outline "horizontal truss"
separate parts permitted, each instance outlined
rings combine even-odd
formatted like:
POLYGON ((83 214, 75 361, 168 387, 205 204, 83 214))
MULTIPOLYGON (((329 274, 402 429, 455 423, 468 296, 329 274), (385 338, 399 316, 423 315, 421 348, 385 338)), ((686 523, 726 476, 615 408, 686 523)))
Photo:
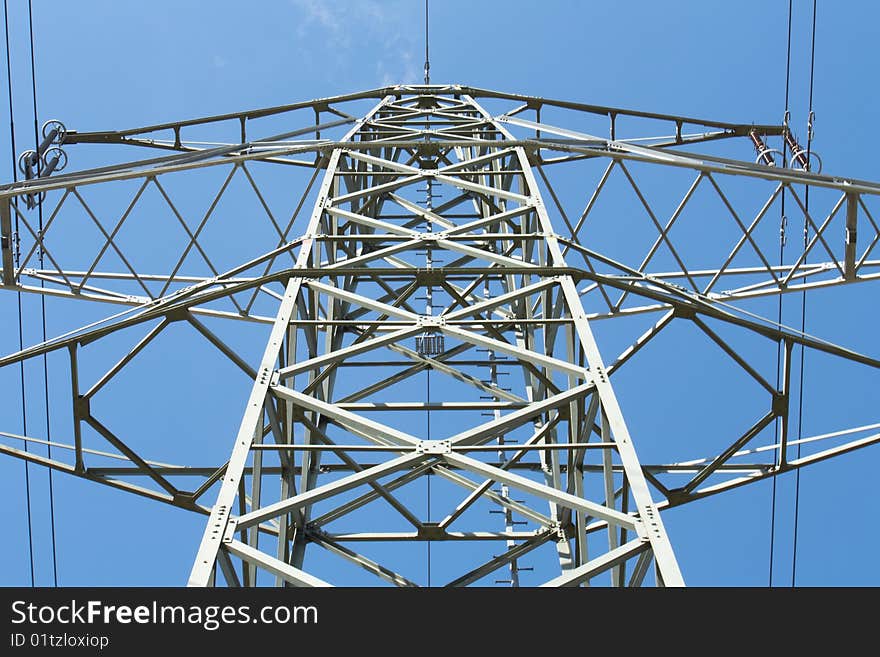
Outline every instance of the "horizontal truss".
POLYGON ((556 573, 545 578, 546 586, 584 585, 606 573, 614 585, 641 585, 652 567, 657 585, 682 585, 683 579, 659 512, 880 442, 876 424, 795 441, 788 436, 792 353, 796 345, 876 368, 879 360, 747 314, 735 305, 741 300, 873 280, 880 275, 880 260, 870 258, 880 233, 870 209, 880 184, 688 153, 681 148, 709 140, 785 134, 784 127, 733 124, 528 97, 457 86, 398 86, 280 107, 110 132, 68 132, 65 143, 139 146, 169 150, 175 154, 0 187, 3 288, 127 306, 119 315, 0 359, 2 367, 55 351, 68 352, 73 420, 70 441, 50 443, 73 457, 53 460, 12 445, 48 442, 7 432, 2 453, 209 516, 189 584, 212 585, 220 572, 228 585, 256 585, 259 572, 279 585, 324 586, 334 583, 307 571, 306 553, 320 548, 396 586, 415 586, 414 579, 348 546, 354 544, 436 541, 506 542, 507 550, 446 583, 452 586, 472 584, 505 567, 515 580, 519 561, 549 543, 555 545, 556 573), (171 464, 147 459, 94 415, 90 402, 153 340, 176 322, 186 324, 254 383, 229 458, 225 463, 171 464), (610 378, 674 321, 690 323, 766 392, 768 410, 716 455, 684 462, 640 463, 610 378), (656 229, 656 238, 642 260, 627 264, 591 248, 584 231, 611 175, 627 182, 656 229), (222 272, 200 238, 234 179, 247 185, 274 237, 265 253, 222 272), (170 272, 140 272, 116 239, 147 192, 161 196, 164 210, 186 231, 187 244, 170 272), (671 229, 700 189, 718 199, 741 236, 717 268, 690 267, 676 250, 671 229), (789 195, 811 238, 791 262, 774 266, 755 236, 781 194, 789 195), (586 159, 604 159, 608 165, 578 219, 568 213, 551 181, 550 165, 586 159), (72 206, 83 212, 104 238, 87 268, 70 268, 53 256, 53 235, 72 206), (307 187, 286 219, 274 215, 251 168, 268 164, 314 169, 307 187), (695 178, 673 214, 662 220, 636 178, 637 164, 691 170, 695 178), (214 166, 229 171, 204 215, 192 220, 178 206, 162 181, 214 166), (658 322, 606 366, 593 336, 592 322, 643 313, 659 314, 658 322), (440 522, 422 518, 399 493, 428 475, 441 478, 463 495, 440 522), (784 362, 779 390, 713 326, 759 335, 779 345, 784 362), (78 360, 100 339, 128 328, 142 331, 140 340, 96 381, 81 381, 78 360), (272 327, 260 363, 249 362, 205 322, 220 319, 254 322, 272 327), (427 371, 472 395, 470 399, 388 401, 384 395, 427 371), (416 412, 450 417, 480 412, 488 417, 440 439, 406 428, 392 418, 416 412), (87 199, 87 188, 134 180, 138 188, 122 215, 109 223, 87 199), (773 186, 754 216, 737 211, 722 182, 733 175, 773 186), (339 525, 377 503, 412 527, 410 531, 338 530, 339 525), (542 111, 608 116, 610 133, 602 138, 542 122, 542 111), (501 510, 505 525, 478 531, 455 529, 461 517, 481 503, 501 510), (280 134, 252 138, 259 119, 307 113, 315 120, 280 134), (800 184, 838 194, 822 217, 808 212, 800 184), (671 134, 622 134, 621 120, 665 122, 671 134), (198 142, 200 128, 235 125, 227 144, 198 142), (353 366, 371 374, 363 390, 348 390, 338 375, 353 366), (43 197, 46 224, 37 231, 25 208, 25 198, 43 197), (421 335, 443 336, 441 353, 421 353, 410 344, 421 335), (791 460, 792 446, 823 441, 831 447, 791 460), (657 271, 651 262, 665 248, 679 269, 657 271), (492 114, 478 101, 517 103, 502 114, 492 114), (198 257, 205 275, 183 273, 189 256, 198 257), (126 267, 111 272, 100 266, 110 252, 126 267), (505 367, 522 376, 516 386, 500 383, 505 367), (772 426, 780 427, 772 443, 753 447, 772 426), (102 450, 84 445, 85 429, 104 443, 102 450), (375 104, 360 119, 350 105, 367 101, 375 104), (755 263, 745 267, 733 264, 745 252, 755 263), (554 229, 551 212, 567 227, 564 235, 554 229), (488 378, 473 374, 473 367, 489 368, 488 378), (33 267, 39 254, 50 266, 33 267), (585 310, 594 298, 603 308, 585 310))

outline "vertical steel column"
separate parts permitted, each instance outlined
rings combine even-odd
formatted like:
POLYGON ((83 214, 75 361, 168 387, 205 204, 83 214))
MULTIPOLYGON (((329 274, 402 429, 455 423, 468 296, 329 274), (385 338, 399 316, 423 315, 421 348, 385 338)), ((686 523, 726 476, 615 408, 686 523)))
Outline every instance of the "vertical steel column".
MULTIPOLYGON (((659 579, 665 586, 684 586, 684 581, 674 551, 667 535, 657 507, 652 498, 621 410, 590 327, 572 276, 560 276, 560 283, 591 373, 601 401, 603 416, 607 418, 639 516, 645 524, 648 540, 653 551, 659 579)), ((521 146, 516 146, 516 153, 529 189, 531 201, 536 209, 552 265, 559 267, 567 266, 554 233, 552 225, 539 192, 537 182, 526 152, 521 146)), ((512 140, 513 136, 498 123, 493 121, 491 116, 470 97, 466 97, 497 130, 512 140)))
MULTIPOLYGON (((303 282, 303 278, 291 277, 288 282, 253 386, 216 502, 213 507, 188 582, 188 586, 207 586, 214 571, 219 551, 228 533, 228 526, 238 488, 242 480, 247 462, 256 433, 262 431, 262 422, 269 389, 274 377, 303 282)), ((294 269, 303 269, 312 263, 314 241, 313 236, 317 234, 324 209, 336 181, 336 174, 342 150, 336 148, 331 155, 306 232, 306 237, 300 248, 294 269)), ((372 116, 381 106, 390 100, 386 96, 367 116, 372 116)), ((345 139, 349 139, 360 127, 360 122, 347 133, 345 139)))
POLYGON ((15 285, 15 278, 14 259, 13 255, 15 247, 14 241, 15 237, 12 230, 11 214, 10 209, 11 199, 0 199, 0 253, 2 253, 2 281, 3 285, 15 285))

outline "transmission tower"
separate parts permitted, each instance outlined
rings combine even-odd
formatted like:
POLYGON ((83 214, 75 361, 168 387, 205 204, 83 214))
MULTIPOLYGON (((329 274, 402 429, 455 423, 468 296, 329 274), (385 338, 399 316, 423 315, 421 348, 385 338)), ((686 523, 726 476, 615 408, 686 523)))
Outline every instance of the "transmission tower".
MULTIPOLYGON (((4 454, 206 516, 188 584, 346 586, 348 563, 391 585, 684 585, 682 573, 662 512, 880 442, 879 425, 841 426, 820 436, 801 435, 795 355, 804 350, 870 371, 879 360, 785 326, 773 317, 780 296, 877 279, 880 260, 870 259, 880 233, 872 212, 880 184, 812 173, 810 157, 787 126, 738 124, 554 100, 454 85, 403 85, 272 108, 109 132, 77 132, 49 122, 42 147, 22 160, 29 179, 0 188, 3 288, 122 310, 0 360, 3 369, 50 354, 54 381, 66 378, 70 423, 55 427, 52 458, 21 448, 31 437, 5 433, 4 454), (631 428, 647 397, 620 395, 618 380, 677 326, 693 331, 749 390, 757 408, 738 408, 745 430, 718 423, 697 440, 631 428), (160 335, 179 330, 197 336, 244 375, 238 427, 191 438, 151 435, 141 427, 154 382, 103 403, 102 399, 160 335), (49 164, 87 145, 103 158, 101 167, 70 173, 49 164), (86 225, 97 235, 88 254, 70 247, 71 233, 86 225), (222 239, 208 237, 222 207, 233 220, 222 239), (781 228, 796 226, 780 249, 780 204, 789 200, 781 228), (169 154, 131 159, 138 147, 169 154)), ((663 388, 675 373, 650 367, 642 385, 663 388)), ((674 362, 701 357, 678 344, 674 362)), ((220 409, 184 408, 181 413, 207 417, 220 409)), ((665 411, 683 418, 688 407, 665 411)))

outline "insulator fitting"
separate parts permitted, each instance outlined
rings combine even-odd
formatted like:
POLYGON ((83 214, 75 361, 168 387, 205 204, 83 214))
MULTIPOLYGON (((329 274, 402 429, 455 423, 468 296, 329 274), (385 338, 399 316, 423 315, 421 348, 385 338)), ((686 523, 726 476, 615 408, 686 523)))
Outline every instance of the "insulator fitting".
POLYGON ((806 150, 802 148, 790 132, 785 132, 785 139, 788 146, 792 153, 792 163, 797 163, 802 169, 807 170, 809 167, 809 163, 806 150))
POLYGON ((756 162, 761 163, 767 166, 776 166, 773 154, 775 151, 767 147, 760 134, 755 130, 750 130, 749 135, 755 147, 757 154, 756 162))
MULTIPOLYGON (((802 148, 794 137, 790 132, 785 132, 785 138, 786 142, 792 153, 790 162, 790 166, 794 167, 796 163, 803 170, 808 171, 812 170, 811 161, 814 157, 817 161, 818 165, 816 172, 820 173, 822 169, 822 162, 820 157, 813 151, 802 148)), ((812 122, 809 129, 812 134, 812 122)))
MULTIPOLYGON (((64 143, 67 133, 65 126, 57 120, 51 120, 44 123, 42 129, 43 138, 36 150, 29 150, 24 152, 19 156, 18 165, 26 180, 30 180, 47 177, 54 172, 63 170, 67 163, 66 153, 59 147, 64 143)), ((42 203, 45 193, 29 194, 25 196, 25 202, 29 210, 42 203)))
POLYGON ((415 340, 416 344, 416 351, 421 355, 437 355, 441 354, 445 351, 444 344, 444 336, 441 334, 426 333, 421 336, 416 336, 415 340))

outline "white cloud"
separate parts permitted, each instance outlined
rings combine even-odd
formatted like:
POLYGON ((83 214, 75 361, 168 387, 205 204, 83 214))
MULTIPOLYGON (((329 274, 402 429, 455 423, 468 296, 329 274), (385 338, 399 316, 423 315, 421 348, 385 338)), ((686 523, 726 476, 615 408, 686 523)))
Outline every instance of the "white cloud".
POLYGON ((419 18, 421 14, 411 11, 415 4, 401 0, 350 0, 335 2, 324 0, 290 0, 301 15, 296 32, 298 39, 316 38, 323 43, 321 54, 323 61, 330 61, 338 68, 372 70, 377 82, 383 85, 421 81, 421 64, 416 64, 423 34, 419 18), (375 59, 375 67, 369 67, 368 53, 375 59))

